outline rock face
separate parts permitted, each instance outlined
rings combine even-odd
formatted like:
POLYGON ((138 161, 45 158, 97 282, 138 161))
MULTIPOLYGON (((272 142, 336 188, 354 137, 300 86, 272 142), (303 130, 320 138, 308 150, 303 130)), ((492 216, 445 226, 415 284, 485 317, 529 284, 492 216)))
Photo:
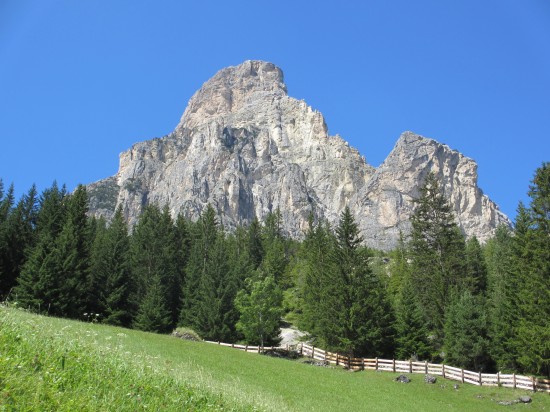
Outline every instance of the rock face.
POLYGON ((460 226, 467 235, 475 235, 481 240, 487 239, 498 224, 510 222, 478 188, 475 162, 448 147, 410 132, 403 133, 395 147, 383 164, 376 169, 368 164, 359 152, 338 136, 329 136, 323 116, 305 103, 288 96, 282 71, 273 64, 259 61, 247 61, 240 65, 221 70, 192 96, 177 128, 167 136, 139 143, 120 155, 120 166, 117 175, 89 185, 91 214, 109 219, 120 204, 131 225, 136 222, 144 206, 149 203, 168 206, 174 216, 180 213, 195 220, 209 202, 219 213, 220 220, 227 229, 248 223, 255 217, 261 220, 270 212, 280 208, 284 229, 291 237, 301 238, 306 230, 309 213, 336 225, 344 206, 350 206, 368 246, 387 250, 395 246, 400 230, 408 231, 413 199, 428 172, 433 171, 440 177, 443 187, 454 208, 460 226))

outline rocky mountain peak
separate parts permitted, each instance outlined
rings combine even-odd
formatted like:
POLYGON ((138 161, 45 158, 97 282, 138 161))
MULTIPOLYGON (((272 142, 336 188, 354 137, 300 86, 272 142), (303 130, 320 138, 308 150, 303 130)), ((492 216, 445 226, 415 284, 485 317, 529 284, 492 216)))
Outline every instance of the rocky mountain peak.
POLYGON ((266 100, 288 95, 282 70, 270 62, 250 60, 236 66, 228 67, 219 71, 198 90, 190 100, 178 127, 191 127, 215 117, 227 115, 237 112, 245 106, 250 105, 259 100, 266 100))
POLYGON ((268 213, 277 209, 281 210, 284 232, 297 239, 304 235, 310 214, 336 225, 343 209, 349 205, 368 246, 381 249, 390 249, 396 245, 400 231, 407 233, 410 229, 409 219, 413 211, 413 199, 418 196, 418 189, 430 171, 437 175, 452 206, 461 229, 469 236, 475 235, 482 241, 489 238, 499 223, 510 224, 509 220, 477 186, 477 166, 475 162, 443 144, 410 132, 403 133, 387 158, 378 168, 371 167, 359 152, 338 136, 329 136, 323 115, 305 103, 288 96, 282 71, 270 62, 246 61, 240 65, 220 70, 193 95, 175 132, 163 138, 138 143, 120 155, 120 167, 117 175, 88 186, 91 213, 109 219, 118 205, 122 206, 130 224, 136 223, 145 204, 167 205, 174 216, 180 213, 195 220, 209 203, 218 211, 221 223, 230 230, 255 218, 263 220, 268 213))

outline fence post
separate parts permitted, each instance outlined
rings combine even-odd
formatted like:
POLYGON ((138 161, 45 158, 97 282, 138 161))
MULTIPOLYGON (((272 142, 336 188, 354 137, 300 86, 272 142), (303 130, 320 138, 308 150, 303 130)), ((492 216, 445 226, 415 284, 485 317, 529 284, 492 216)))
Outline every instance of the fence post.
POLYGON ((362 364, 361 365, 363 372, 365 369, 365 358, 362 358, 361 360, 362 364))
POLYGON ((442 376, 445 380, 446 377, 445 376, 445 364, 443 364, 442 367, 442 376))
POLYGON ((513 388, 516 389, 516 376, 514 372, 513 375, 513 388))
POLYGON ((301 343, 300 352, 300 356, 303 356, 303 342, 301 343))
POLYGON ((500 371, 498 371, 497 374, 497 386, 500 387, 500 371))
POLYGON ((409 373, 413 374, 411 373, 413 372, 412 365, 412 361, 413 360, 409 359, 409 373))
POLYGON ((245 353, 248 352, 248 344, 246 344, 245 347, 245 353))
POLYGON ((378 368, 378 359, 376 356, 375 361, 375 369, 377 372, 378 368))
POLYGON ((479 372, 479 381, 481 387, 482 385, 482 375, 480 370, 479 372))
POLYGON ((537 388, 537 378, 535 377, 531 377, 532 380, 533 392, 536 392, 537 388))
POLYGON ((350 369, 352 369, 351 364, 351 357, 349 354, 347 358, 348 364, 348 369, 352 370, 350 369))
POLYGON ((232 342, 231 347, 232 348, 234 348, 234 344, 232 342))
POLYGON ((336 366, 340 365, 339 364, 339 355, 340 354, 336 353, 336 366))
POLYGON ((260 354, 260 345, 258 345, 257 348, 257 353, 260 354))
POLYGON ((395 359, 393 359, 393 371, 395 374, 396 370, 395 359))
POLYGON ((313 360, 314 356, 315 348, 316 347, 312 346, 312 350, 311 357, 313 360))
POLYGON ((463 384, 465 382, 464 377, 464 369, 461 369, 461 378, 463 384))
POLYGON ((425 374, 428 374, 428 361, 425 361, 425 374))

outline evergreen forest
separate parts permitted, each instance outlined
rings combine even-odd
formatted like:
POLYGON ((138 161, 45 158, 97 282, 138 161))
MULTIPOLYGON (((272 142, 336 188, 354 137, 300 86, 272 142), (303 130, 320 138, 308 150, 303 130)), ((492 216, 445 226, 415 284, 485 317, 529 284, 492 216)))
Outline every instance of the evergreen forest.
POLYGON ((541 164, 528 187, 529 205, 519 204, 513 227, 501 226, 485 244, 463 235, 434 174, 428 174, 415 201, 410 233, 401 235, 397 248, 387 253, 366 248, 350 208, 344 209, 336 228, 311 216, 302 240, 289 239, 281 229, 281 212, 275 209, 261 222, 256 220, 229 233, 219 222, 216 210, 209 205, 195 222, 172 214, 164 205, 146 205, 136 225, 130 229, 120 207, 109 222, 89 216, 86 188, 80 185, 71 193, 55 183, 39 194, 34 186, 17 201, 13 185, 6 188, 0 179, 0 300, 39 313, 163 333, 180 326, 191 328, 206 340, 267 345, 276 344, 283 319, 308 333, 316 346, 355 356, 427 360, 483 372, 515 372, 550 377, 550 163, 541 164))

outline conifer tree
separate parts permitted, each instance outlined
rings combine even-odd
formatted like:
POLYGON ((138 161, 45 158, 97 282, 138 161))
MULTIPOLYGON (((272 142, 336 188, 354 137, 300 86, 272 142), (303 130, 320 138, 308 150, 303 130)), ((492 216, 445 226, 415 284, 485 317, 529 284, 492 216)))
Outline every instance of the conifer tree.
POLYGON ((368 255, 359 247, 363 239, 359 234, 359 230, 347 206, 342 215, 336 231, 336 243, 332 258, 335 269, 333 274, 334 296, 332 301, 339 314, 334 320, 332 325, 335 348, 355 356, 383 356, 393 353, 393 341, 394 337, 393 328, 394 316, 384 289, 379 278, 373 274, 368 262, 368 255))
POLYGON ((517 346, 522 349, 519 353, 518 361, 524 370, 530 373, 550 375, 550 163, 545 162, 536 171, 529 192, 531 200, 529 209, 523 214, 518 214, 516 221, 516 234, 514 238, 517 248, 521 271, 518 271, 518 281, 521 285, 518 295, 518 303, 520 316, 517 331, 517 346))
POLYGON ((81 318, 88 309, 88 296, 90 291, 89 270, 91 242, 87 215, 88 209, 88 200, 86 190, 83 185, 79 185, 75 191, 69 196, 67 203, 67 215, 62 229, 56 240, 53 255, 55 266, 57 281, 59 285, 59 294, 56 300, 51 302, 52 314, 74 318, 81 318))
POLYGON ((110 226, 106 229, 99 223, 91 254, 91 276, 92 286, 91 291, 97 304, 93 309, 96 313, 100 313, 103 322, 119 326, 129 326, 135 309, 131 304, 130 299, 132 288, 132 278, 130 270, 128 229, 122 213, 122 208, 118 206, 110 226))
POLYGON ((264 252, 262 240, 261 226, 256 216, 252 221, 248 228, 247 232, 248 236, 248 252, 253 268, 253 269, 257 269, 263 260, 264 252))
POLYGON ((59 189, 55 181, 51 188, 44 190, 40 197, 36 228, 36 243, 28 252, 28 258, 23 266, 14 291, 17 300, 23 307, 42 312, 48 312, 59 293, 60 283, 57 275, 58 265, 57 259, 54 255, 57 239, 65 221, 66 209, 65 203, 66 193, 65 188, 59 189))
POLYGON ((35 242, 35 230, 37 214, 37 195, 35 186, 33 185, 26 195, 21 198, 16 207, 11 210, 8 215, 6 220, 0 224, 0 299, 5 298, 16 284, 19 275, 26 258, 26 250, 32 248, 35 242))
POLYGON ((151 279, 156 276, 161 283, 166 307, 170 312, 172 324, 175 326, 179 310, 181 295, 181 287, 180 282, 181 272, 177 266, 179 262, 177 247, 178 247, 176 230, 167 207, 162 212, 154 203, 146 206, 132 234, 130 242, 130 254, 131 270, 135 286, 132 292, 132 304, 139 308, 148 293, 148 288, 152 284, 151 279))
POLYGON ((422 359, 430 359, 434 349, 429 339, 429 331, 427 327, 423 312, 418 302, 413 286, 408 275, 404 280, 403 284, 400 290, 400 296, 397 303, 396 324, 396 355, 398 359, 409 359, 413 358, 422 359))
POLYGON ((465 288, 465 241, 456 224, 450 206, 440 188, 438 181, 433 173, 429 173, 423 185, 420 189, 420 197, 415 200, 415 209, 411 219, 412 230, 409 246, 412 267, 411 270, 412 282, 430 328, 441 343, 443 331, 445 310, 450 301, 451 292, 459 293, 465 288))
MULTIPOLYGON (((389 265, 390 277, 388 283, 388 293, 394 306, 397 305, 402 295, 402 287, 408 279, 410 285, 410 266, 408 262, 408 252, 407 247, 403 233, 400 230, 397 248, 389 252, 390 260, 390 267, 389 265)), ((414 288, 409 293, 415 293, 414 288)))
POLYGON ((444 346, 446 350, 445 360, 448 364, 477 371, 485 371, 490 365, 490 359, 488 354, 489 342, 487 336, 487 323, 485 309, 483 303, 482 298, 473 296, 469 290, 465 290, 462 295, 454 300, 450 305, 447 312, 445 326, 445 339, 444 346))
POLYGON ((237 328, 242 332, 247 342, 251 344, 257 344, 261 346, 278 344, 279 340, 280 326, 281 317, 283 313, 282 304, 283 296, 273 277, 269 275, 262 278, 261 276, 254 280, 250 279, 249 286, 249 291, 245 290, 240 290, 235 300, 235 304, 240 314, 240 318, 237 324, 237 328))
POLYGON ((179 322, 181 325, 199 329, 200 325, 197 315, 197 309, 202 302, 199 291, 201 279, 209 268, 209 264, 212 258, 213 248, 218 237, 218 221, 214 210, 209 204, 196 222, 190 226, 190 255, 185 270, 185 279, 183 287, 181 312, 180 313, 179 322))
POLYGON ((502 224, 497 229, 493 238, 488 241, 485 249, 488 268, 487 304, 488 308, 488 332, 491 342, 489 350, 492 358, 495 362, 497 370, 510 372, 517 370, 517 352, 515 348, 515 329, 518 319, 518 312, 516 299, 517 291, 515 268, 516 262, 513 247, 513 238, 509 227, 502 224))
POLYGON ((281 231, 282 223, 282 218, 280 210, 278 209, 274 212, 270 212, 266 217, 264 226, 262 232, 263 257, 260 267, 262 272, 271 274, 277 283, 281 285, 283 278, 283 274, 288 264, 288 259, 285 241, 281 231))
POLYGON ((474 236, 466 242, 465 254, 466 260, 466 287, 475 295, 484 294, 487 288, 487 267, 481 246, 477 238, 474 236))
POLYGON ((134 328, 150 332, 165 333, 169 331, 173 325, 170 311, 166 304, 166 297, 167 293, 159 275, 154 274, 147 279, 147 284, 145 288, 146 292, 141 302, 135 319, 133 325, 134 328))
POLYGON ((333 286, 332 281, 335 268, 331 257, 335 246, 336 240, 327 222, 314 223, 313 216, 309 217, 309 228, 302 246, 301 256, 304 261, 301 277, 297 280, 301 302, 302 312, 300 319, 300 327, 315 336, 320 340, 321 345, 326 345, 331 339, 333 331, 330 327, 337 313, 337 309, 332 302, 335 297, 332 293, 333 286))
POLYGON ((190 258, 187 267, 183 309, 181 315, 180 322, 186 326, 190 326, 206 339, 224 341, 233 340, 235 336, 235 323, 238 317, 233 302, 238 290, 238 279, 233 277, 237 274, 231 270, 230 264, 233 260, 229 254, 228 243, 222 230, 219 226, 214 209, 209 206, 194 227, 194 235, 190 258))

